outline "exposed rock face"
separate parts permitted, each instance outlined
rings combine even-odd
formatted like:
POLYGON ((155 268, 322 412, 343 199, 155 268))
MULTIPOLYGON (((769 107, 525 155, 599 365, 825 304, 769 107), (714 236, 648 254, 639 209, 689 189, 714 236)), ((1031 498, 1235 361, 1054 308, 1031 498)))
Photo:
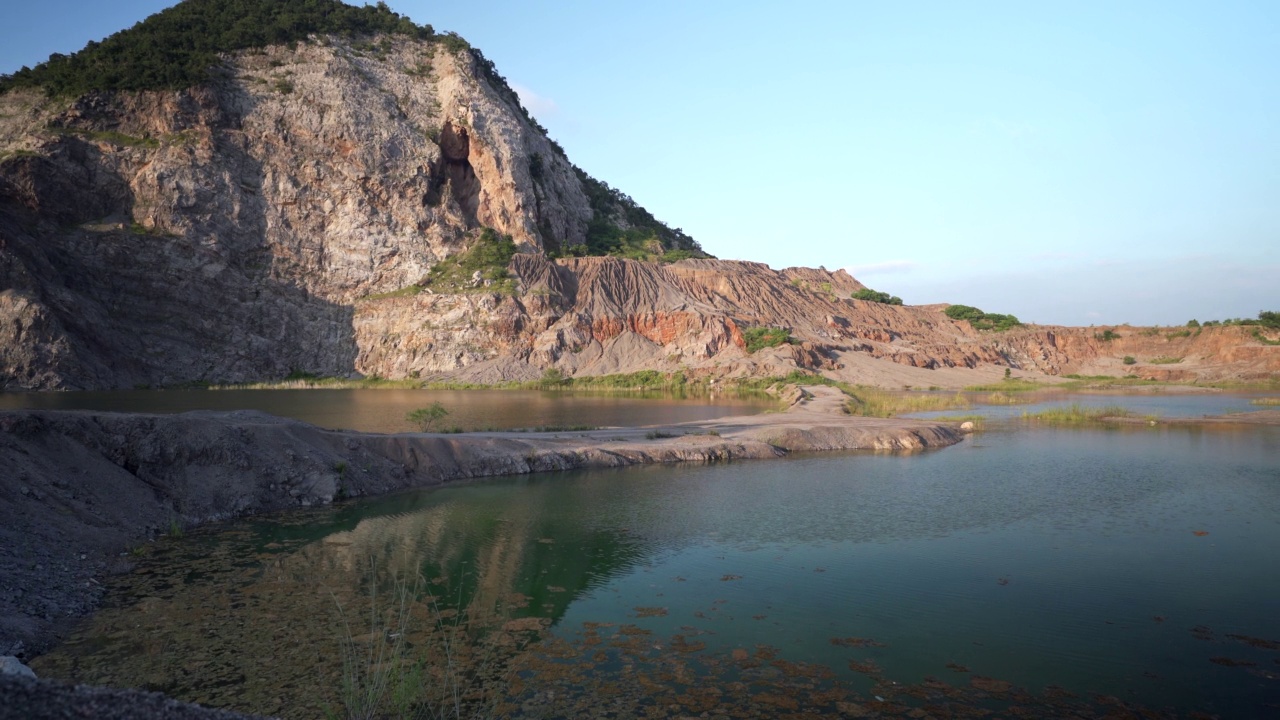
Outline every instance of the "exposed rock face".
POLYGON ((399 37, 375 55, 337 39, 238 53, 213 82, 183 91, 98 94, 64 102, 21 90, 0 96, 0 389, 113 388, 198 381, 229 382, 281 378, 296 369, 324 375, 446 376, 483 381, 534 378, 550 366, 574 375, 681 369, 717 375, 785 374, 798 367, 861 383, 951 387, 999 377, 1005 367, 1046 374, 1131 372, 1172 379, 1262 376, 1280 371, 1280 350, 1229 327, 1180 338, 1125 333, 1121 341, 1099 342, 1088 329, 1028 328, 1001 334, 979 333, 933 308, 896 307, 848 299, 862 285, 843 272, 707 260, 660 264, 597 257, 550 261, 543 251, 582 243, 594 214, 582 179, 553 143, 525 117, 508 88, 496 86, 471 53, 399 37), (385 295, 417 285, 437 262, 468 247, 483 226, 511 235, 521 248, 509 270, 520 281, 515 293, 385 295), (742 332, 755 326, 787 327, 798 343, 748 354, 742 332), (1162 355, 1184 357, 1178 365, 1149 366, 1145 361, 1162 355), (1144 361, 1133 367, 1119 365, 1125 353, 1144 361))
POLYGON ((449 53, 431 43, 400 40, 383 60, 366 56, 339 42, 237 55, 223 78, 191 91, 105 94, 59 103, 22 91, 0 97, 0 383, 5 387, 114 387, 205 378, 246 379, 277 376, 294 368, 341 375, 356 370, 351 302, 359 297, 417 283, 436 262, 462 248, 475 229, 485 225, 512 236, 529 251, 541 250, 546 232, 560 243, 581 244, 592 210, 571 165, 477 70, 469 52, 449 53), (536 155, 538 180, 529 173, 536 155))

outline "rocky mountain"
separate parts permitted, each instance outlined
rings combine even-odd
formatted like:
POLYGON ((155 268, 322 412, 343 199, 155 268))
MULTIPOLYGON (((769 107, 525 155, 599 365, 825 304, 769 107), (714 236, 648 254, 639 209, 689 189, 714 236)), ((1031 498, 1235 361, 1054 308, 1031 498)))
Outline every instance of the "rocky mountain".
MULTIPOLYGON (((456 35, 438 35, 381 7, 357 9, 329 0, 189 0, 109 39, 0 80, 0 386, 6 389, 104 388, 275 379, 296 372, 343 376, 442 377, 487 381, 533 378, 552 366, 572 375, 655 369, 726 375, 776 374, 802 367, 860 383, 949 387, 998 376, 1006 366, 1050 374, 1116 367, 1127 344, 1093 341, 1093 330, 1039 327, 989 334, 948 318, 936 307, 903 307, 850 299, 863 286, 845 273, 714 260, 681 231, 667 227, 625 195, 576 168, 529 114, 490 62, 456 35), (260 34, 228 34, 219 17, 261 13, 260 34), (794 341, 750 353, 753 330, 781 327, 794 341), (149 66, 149 52, 162 43, 167 61, 149 66), (224 47, 191 38, 224 38, 224 47)), ((1280 353, 1233 327, 1179 338, 1159 354, 1187 357, 1183 372, 1208 379, 1280 372, 1280 353)))

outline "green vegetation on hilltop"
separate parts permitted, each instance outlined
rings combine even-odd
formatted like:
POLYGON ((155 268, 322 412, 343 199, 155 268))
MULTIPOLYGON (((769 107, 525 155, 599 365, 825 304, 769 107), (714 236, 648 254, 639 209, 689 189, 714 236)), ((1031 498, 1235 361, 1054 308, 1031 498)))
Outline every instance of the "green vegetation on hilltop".
POLYGON ((1014 315, 987 313, 975 307, 964 305, 951 305, 944 310, 945 315, 954 320, 967 320, 977 330, 1005 331, 1022 324, 1014 315))
POLYGON ((572 256, 614 256, 640 260, 659 260, 669 262, 689 258, 710 258, 694 239, 678 228, 672 228, 660 221, 626 194, 591 176, 575 165, 574 169, 588 198, 593 215, 588 225, 585 244, 555 248, 553 254, 572 256))
POLYGON ((865 288, 852 294, 852 299, 862 300, 884 304, 895 305, 903 305, 902 299, 884 292, 878 291, 869 288, 865 288))
POLYGON ((1270 329, 1280 329, 1280 312, 1274 311, 1260 311, 1256 319, 1250 318, 1229 318, 1222 320, 1209 320, 1201 323, 1193 319, 1187 323, 1187 327, 1237 326, 1258 326, 1270 329))
POLYGON ((93 41, 72 55, 52 54, 46 62, 0 78, 0 92, 27 87, 44 89, 49 95, 78 95, 97 90, 150 90, 188 88, 208 80, 209 70, 219 64, 218 54, 244 49, 304 41, 313 33, 353 36, 383 33, 426 39, 436 37, 430 25, 420 26, 391 10, 384 2, 358 7, 333 0, 185 0, 99 42, 93 41))
POLYGON ((1211 320, 1201 323, 1193 319, 1187 323, 1187 327, 1240 326, 1250 326, 1254 327, 1252 334, 1255 339, 1264 344, 1273 346, 1280 345, 1280 339, 1272 339, 1263 334, 1263 330, 1280 330, 1280 312, 1274 311, 1260 311, 1256 319, 1244 318, 1230 318, 1223 320, 1211 320))

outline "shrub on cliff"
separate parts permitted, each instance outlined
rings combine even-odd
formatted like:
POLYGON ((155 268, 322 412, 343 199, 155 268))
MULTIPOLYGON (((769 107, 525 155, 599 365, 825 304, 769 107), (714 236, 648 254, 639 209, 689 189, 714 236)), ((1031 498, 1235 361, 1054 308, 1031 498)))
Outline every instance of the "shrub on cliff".
POLYGON ((491 228, 484 228, 473 244, 466 250, 443 260, 434 265, 429 272, 425 283, 442 292, 465 292, 471 290, 510 293, 514 288, 514 283, 509 276, 507 267, 516 251, 516 246, 511 236, 500 234, 491 228))
POLYGON ((678 228, 672 228, 657 219, 628 195, 593 177, 575 165, 575 171, 587 196, 593 215, 587 227, 585 247, 576 250, 568 247, 558 249, 564 254, 589 255, 607 255, 646 260, 662 259, 665 253, 675 251, 686 251, 689 257, 705 258, 709 257, 695 240, 678 228))
POLYGON ((961 305, 951 305, 944 310, 944 314, 954 320, 966 320, 977 330, 1004 331, 1022 324, 1015 316, 1008 314, 987 313, 973 306, 961 305))
POLYGON ((747 353, 754 353, 762 349, 792 343, 794 340, 786 329, 762 327, 751 327, 742 330, 742 335, 746 344, 747 353))
POLYGON ((893 305, 903 305, 902 299, 884 292, 878 291, 869 288, 865 288, 852 294, 852 299, 862 300, 884 304, 893 305))

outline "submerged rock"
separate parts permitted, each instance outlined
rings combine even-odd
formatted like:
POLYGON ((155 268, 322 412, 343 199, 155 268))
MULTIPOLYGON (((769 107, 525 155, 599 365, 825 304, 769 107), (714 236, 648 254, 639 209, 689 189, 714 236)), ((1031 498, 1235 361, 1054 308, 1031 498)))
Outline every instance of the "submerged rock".
POLYGON ((34 672, 15 657, 9 656, 2 656, 0 659, 0 675, 12 675, 33 678, 37 678, 34 672))

